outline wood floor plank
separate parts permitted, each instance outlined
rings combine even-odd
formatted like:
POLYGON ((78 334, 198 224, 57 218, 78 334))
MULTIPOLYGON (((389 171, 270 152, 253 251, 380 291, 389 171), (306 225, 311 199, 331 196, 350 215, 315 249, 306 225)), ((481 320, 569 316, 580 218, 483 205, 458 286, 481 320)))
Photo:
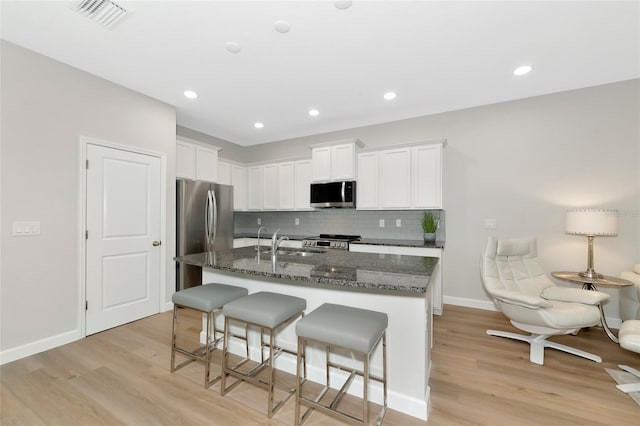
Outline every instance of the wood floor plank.
MULTIPOLYGON (((169 372, 172 313, 167 312, 100 333, 62 347, 0 366, 0 424, 5 425, 238 425, 293 425, 294 401, 290 399, 271 420, 266 418, 266 392, 248 384, 241 384, 227 396, 221 398, 217 384, 208 389, 203 388, 203 366, 196 362, 173 374, 169 372)), ((575 336, 555 336, 552 340, 598 354, 604 359, 600 364, 551 349, 545 350, 545 366, 529 363, 529 347, 525 343, 485 334, 488 328, 517 332, 501 313, 446 305, 443 314, 434 318, 434 344, 431 375, 431 409, 428 423, 390 410, 384 421, 385 426, 516 425, 640 425, 640 408, 632 399, 615 389, 615 383, 604 370, 622 364, 640 367, 640 357, 610 342, 600 327, 583 330, 575 336)), ((200 315, 182 311, 182 332, 188 340, 197 343, 201 320, 200 315)), ((309 419, 307 426, 341 425, 339 421, 315 412, 309 419)), ((212 374, 218 374, 220 358, 218 351, 212 364, 212 374)), ((356 406, 357 401, 347 398, 344 404, 356 406)), ((376 413, 378 407, 372 404, 371 410, 376 413)))

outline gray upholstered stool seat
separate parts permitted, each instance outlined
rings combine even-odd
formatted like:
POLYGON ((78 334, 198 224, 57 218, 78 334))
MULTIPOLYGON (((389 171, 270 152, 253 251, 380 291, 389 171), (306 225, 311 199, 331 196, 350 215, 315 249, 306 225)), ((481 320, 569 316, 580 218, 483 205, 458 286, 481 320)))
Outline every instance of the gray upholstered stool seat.
POLYGON ((301 424, 314 409, 354 424, 368 424, 368 383, 370 379, 380 382, 383 388, 383 405, 377 420, 378 426, 383 421, 387 405, 386 357, 386 329, 389 321, 385 313, 328 303, 321 306, 296 323, 296 333, 298 337, 298 352, 296 392, 295 425, 301 424), (325 346, 326 378, 325 388, 317 395, 306 397, 303 386, 307 376, 300 371, 306 367, 306 345, 309 341, 325 346), (338 409, 338 404, 350 385, 355 375, 363 377, 363 408, 361 419, 338 409), (330 351, 332 347, 343 348, 360 355, 364 361, 362 371, 333 362, 330 358, 330 351), (329 405, 322 402, 323 397, 330 387, 330 367, 351 373, 329 405), (369 371, 370 356, 382 340, 383 374, 382 378, 371 375, 369 371), (301 404, 309 407, 300 419, 300 409, 301 404))
POLYGON ((306 307, 306 301, 301 298, 268 292, 258 292, 234 301, 224 306, 223 311, 224 315, 245 322, 270 328, 274 328, 291 317, 303 311, 306 307))
POLYGON ((204 312, 210 312, 221 308, 227 303, 247 295, 249 291, 244 288, 221 284, 206 284, 175 292, 172 297, 172 302, 181 306, 186 307, 204 312))
POLYGON ((296 334, 302 337, 327 343, 332 346, 336 346, 365 353, 369 353, 377 343, 387 327, 388 319, 386 314, 379 312, 333 304, 324 304, 296 324, 296 334))
POLYGON ((292 351, 276 346, 275 337, 277 330, 289 324, 299 317, 304 315, 306 307, 306 300, 296 297, 268 292, 258 292, 226 304, 223 308, 225 319, 221 389, 221 395, 224 395, 242 381, 252 383, 268 390, 268 417, 271 418, 276 411, 294 394, 295 388, 287 390, 286 396, 274 405, 274 387, 276 383, 274 363, 274 358, 282 353, 297 354, 292 351), (260 331, 260 363, 247 371, 241 371, 237 368, 251 359, 247 350, 247 357, 233 368, 228 365, 228 350, 229 322, 239 322, 258 327, 260 331), (238 380, 227 388, 226 383, 227 374, 238 380), (256 375, 268 367, 267 379, 262 379, 256 375), (269 343, 264 342, 264 330, 269 330, 269 343), (268 347, 268 357, 265 361, 263 348, 268 347))
MULTIPOLYGON (((205 362, 205 380, 204 385, 206 389, 220 379, 220 375, 210 381, 210 368, 211 352, 220 340, 215 338, 218 331, 215 324, 215 314, 227 303, 247 295, 249 291, 244 288, 221 284, 211 283, 182 290, 174 293, 171 299, 174 305, 171 362, 171 373, 195 361, 205 362), (176 346, 176 339, 178 328, 178 308, 186 308, 195 310, 206 314, 206 344, 194 350, 190 350, 176 346), (175 356, 176 352, 188 357, 188 359, 177 366, 175 364, 175 356)), ((245 345, 247 345, 246 330, 245 331, 245 345)))

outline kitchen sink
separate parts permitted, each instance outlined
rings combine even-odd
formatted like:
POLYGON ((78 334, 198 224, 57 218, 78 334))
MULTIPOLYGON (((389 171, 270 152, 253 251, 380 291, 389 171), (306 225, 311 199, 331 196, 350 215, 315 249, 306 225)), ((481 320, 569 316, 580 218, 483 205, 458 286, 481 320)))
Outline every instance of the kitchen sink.
MULTIPOLYGON (((326 250, 321 249, 303 248, 290 248, 288 247, 284 248, 280 247, 276 252, 277 255, 292 256, 303 256, 301 257, 311 256, 319 254, 326 253, 326 250)), ((254 246, 254 250, 258 251, 259 249, 260 254, 266 254, 270 255, 272 252, 271 248, 262 246, 254 246)))
POLYGON ((317 249, 303 248, 279 248, 276 253, 277 255, 296 256, 311 256, 319 254, 326 253, 326 250, 317 249))

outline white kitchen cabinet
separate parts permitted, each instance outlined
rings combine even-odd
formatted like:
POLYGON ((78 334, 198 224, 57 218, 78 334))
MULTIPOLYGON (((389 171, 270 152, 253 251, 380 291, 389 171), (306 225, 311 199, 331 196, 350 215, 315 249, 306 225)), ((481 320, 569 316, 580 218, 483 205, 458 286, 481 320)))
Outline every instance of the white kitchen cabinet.
POLYGON ((263 210, 277 210, 279 206, 278 181, 277 171, 278 172, 277 164, 268 164, 263 166, 264 168, 264 193, 263 210))
POLYGON ((358 153, 357 159, 358 163, 357 172, 357 194, 356 203, 357 209, 379 209, 379 152, 358 153))
POLYGON ((350 244, 349 251, 353 252, 376 253, 386 256, 401 255, 428 257, 435 257, 440 259, 438 266, 434 270, 433 276, 431 278, 433 312, 441 316, 443 303, 442 300, 442 264, 443 258, 442 254, 443 250, 439 248, 423 247, 389 246, 361 244, 350 244))
POLYGON ((411 168, 412 194, 412 207, 424 209, 437 209, 442 208, 442 144, 432 144, 412 147, 412 164, 411 168))
POLYGON ((179 139, 176 142, 176 176, 180 178, 213 182, 218 182, 218 154, 219 148, 213 146, 207 147, 183 140, 179 139))
POLYGON ((278 203, 278 209, 283 210, 293 210, 295 207, 295 166, 293 162, 277 163, 277 181, 278 203))
POLYGON ((355 172, 356 168, 355 163, 355 144, 349 144, 337 145, 331 147, 331 180, 351 180, 355 179, 355 172))
POLYGON ((312 149, 312 174, 313 181, 326 181, 331 180, 331 147, 320 147, 312 149))
POLYGON ((218 149, 211 149, 196 145, 196 179, 199 180, 213 182, 217 182, 218 178, 218 149))
POLYGON ((380 188, 381 208, 387 208, 402 209, 411 207, 411 148, 402 148, 385 150, 380 153, 380 188))
POLYGON ((356 178, 356 163, 355 150, 356 146, 364 146, 359 140, 353 140, 346 143, 339 143, 312 147, 312 175, 313 181, 352 180, 356 178))
POLYGON ((411 209, 442 209, 442 179, 443 147, 447 144, 445 140, 434 141, 408 144, 401 146, 360 153, 357 156, 357 208, 367 210, 384 209, 388 210, 411 209))
POLYGON ((231 182, 233 186, 234 204, 234 210, 239 211, 246 210, 247 206, 247 201, 246 168, 238 165, 232 164, 231 167, 231 182))
POLYGON ((195 145, 177 139, 176 144, 176 177, 194 180, 196 179, 196 154, 195 145))
POLYGON ((247 197, 247 210, 263 210, 264 188, 264 166, 253 166, 248 168, 247 173, 248 186, 247 197))
POLYGON ((294 210, 311 210, 310 203, 310 185, 312 181, 312 164, 311 160, 302 160, 294 162, 294 210))
POLYGON ((217 183, 228 185, 232 185, 232 173, 231 169, 232 167, 231 163, 229 163, 222 161, 218 161, 218 178, 217 183))

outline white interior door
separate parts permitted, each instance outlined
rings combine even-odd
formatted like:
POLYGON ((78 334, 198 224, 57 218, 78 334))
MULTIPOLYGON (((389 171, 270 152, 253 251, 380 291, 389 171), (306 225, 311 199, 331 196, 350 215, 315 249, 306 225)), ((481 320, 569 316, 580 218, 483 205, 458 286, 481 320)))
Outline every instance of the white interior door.
POLYGON ((151 315, 159 312, 161 211, 161 172, 160 159, 156 157, 97 145, 87 144, 88 169, 86 175, 86 211, 87 217, 86 266, 86 335, 91 334, 151 315))

